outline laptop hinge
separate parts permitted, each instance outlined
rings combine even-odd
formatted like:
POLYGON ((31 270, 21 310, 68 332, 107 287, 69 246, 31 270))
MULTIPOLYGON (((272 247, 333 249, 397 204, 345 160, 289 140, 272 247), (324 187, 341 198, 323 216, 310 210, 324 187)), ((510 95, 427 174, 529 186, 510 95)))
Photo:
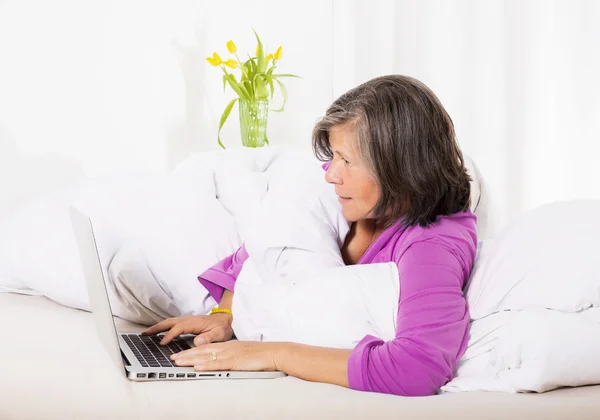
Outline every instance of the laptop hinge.
POLYGON ((126 366, 132 366, 130 362, 128 360, 126 356, 122 350, 120 350, 123 361, 124 362, 126 366))

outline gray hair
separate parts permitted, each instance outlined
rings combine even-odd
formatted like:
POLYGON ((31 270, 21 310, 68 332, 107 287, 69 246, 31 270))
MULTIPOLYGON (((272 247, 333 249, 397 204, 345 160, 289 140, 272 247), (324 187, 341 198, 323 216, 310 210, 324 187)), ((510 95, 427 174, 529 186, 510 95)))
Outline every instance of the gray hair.
POLYGON ((372 211, 375 222, 387 226, 402 218, 405 226, 419 225, 424 227, 435 221, 438 215, 447 215, 469 210, 470 201, 470 181, 456 137, 452 120, 434 93, 420 81, 410 77, 398 75, 389 75, 372 79, 347 92, 334 101, 313 129, 312 144, 315 156, 322 161, 332 160, 333 154, 329 142, 329 130, 336 125, 349 124, 354 128, 356 136, 356 149, 381 191, 381 197, 372 211))

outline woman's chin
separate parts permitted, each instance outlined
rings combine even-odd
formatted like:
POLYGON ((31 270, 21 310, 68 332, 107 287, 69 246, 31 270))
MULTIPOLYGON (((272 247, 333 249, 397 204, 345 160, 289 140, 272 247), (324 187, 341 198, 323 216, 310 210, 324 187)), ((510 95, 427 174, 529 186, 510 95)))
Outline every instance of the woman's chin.
POLYGON ((346 210, 347 209, 342 208, 342 214, 347 221, 352 222, 356 222, 359 218, 354 212, 346 210))

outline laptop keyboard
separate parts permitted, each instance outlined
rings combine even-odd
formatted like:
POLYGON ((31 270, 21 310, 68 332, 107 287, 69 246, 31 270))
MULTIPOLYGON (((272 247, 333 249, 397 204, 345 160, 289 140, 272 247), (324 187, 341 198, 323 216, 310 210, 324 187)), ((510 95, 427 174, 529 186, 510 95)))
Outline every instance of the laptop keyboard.
POLYGON ((138 360, 143 367, 174 367, 169 358, 173 354, 191 348, 182 338, 176 338, 168 344, 160 347, 159 343, 162 339, 164 335, 145 336, 134 334, 120 334, 138 360))

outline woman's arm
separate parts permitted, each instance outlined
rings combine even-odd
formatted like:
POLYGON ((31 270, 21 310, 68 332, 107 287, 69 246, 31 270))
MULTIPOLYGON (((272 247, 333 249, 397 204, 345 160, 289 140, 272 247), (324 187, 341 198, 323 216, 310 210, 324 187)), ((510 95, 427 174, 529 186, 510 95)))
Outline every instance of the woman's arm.
POLYGON ((308 381, 329 383, 347 387, 349 386, 347 372, 348 360, 352 350, 320 347, 294 343, 266 343, 273 345, 275 370, 279 370, 288 374, 308 381))
POLYGON ((397 319, 396 338, 387 342, 375 337, 367 336, 352 350, 341 350, 287 343, 280 343, 275 353, 275 364, 279 370, 306 380, 337 384, 354 389, 408 396, 415 395, 431 395, 452 378, 454 370, 467 345, 468 335, 469 315, 462 288, 470 269, 446 242, 434 240, 425 240, 410 246, 397 262, 400 279, 400 297, 397 319))
POLYGON ((348 362, 348 377, 350 388, 359 390, 409 396, 423 396, 436 394, 443 385, 451 379, 459 360, 466 348, 468 340, 469 314, 462 288, 470 270, 470 262, 456 254, 455 250, 442 240, 433 239, 412 244, 397 261, 400 278, 400 299, 397 318, 396 337, 388 342, 367 335, 353 350, 348 362))
POLYGON ((219 308, 223 309, 227 309, 231 310, 232 306, 233 292, 229 290, 225 290, 223 293, 221 300, 219 304, 219 308))
POLYGON ((335 384, 358 390, 407 396, 432 395, 438 392, 439 388, 452 378, 453 372, 467 345, 469 317, 461 286, 468 274, 457 257, 444 243, 420 242, 411 246, 404 254, 398 264, 401 288, 396 337, 389 342, 368 335, 352 350, 317 347, 292 343, 236 341, 203 345, 180 353, 173 357, 178 366, 193 366, 197 370, 278 370, 305 380, 335 384))
POLYGON ((171 356, 177 366, 193 366, 196 371, 232 370, 239 371, 273 371, 277 370, 308 381, 329 383, 348 387, 347 366, 351 350, 310 346, 296 343, 243 341, 232 340, 227 342, 206 344, 186 350, 171 356))
MULTIPOLYGON (((396 338, 388 343, 368 335, 352 350, 345 350, 310 346, 292 343, 281 343, 234 341, 202 345, 173 356, 178 366, 193 366, 197 370, 279 370, 305 380, 335 384, 359 390, 409 396, 416 395, 431 395, 452 378, 454 370, 467 345, 468 335, 469 315, 462 289, 465 280, 468 276, 471 262, 455 254, 455 250, 442 240, 428 240, 411 245, 397 262, 400 276, 400 297, 396 338)), ((227 299, 229 294, 225 293, 222 298, 227 299)))
POLYGON ((276 368, 290 375, 310 381, 330 383, 365 391, 371 391, 401 395, 431 395, 452 378, 454 370, 467 345, 469 316, 462 288, 465 279, 469 273, 447 244, 433 241, 425 241, 411 245, 397 264, 401 281, 401 296, 399 306, 396 338, 388 342, 367 335, 353 350, 325 348, 292 343, 273 343, 276 368))

